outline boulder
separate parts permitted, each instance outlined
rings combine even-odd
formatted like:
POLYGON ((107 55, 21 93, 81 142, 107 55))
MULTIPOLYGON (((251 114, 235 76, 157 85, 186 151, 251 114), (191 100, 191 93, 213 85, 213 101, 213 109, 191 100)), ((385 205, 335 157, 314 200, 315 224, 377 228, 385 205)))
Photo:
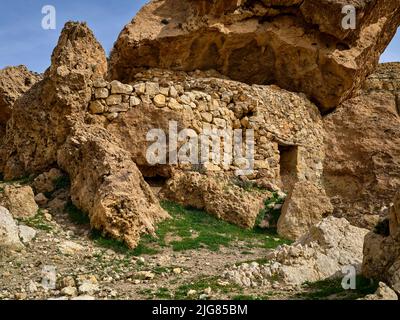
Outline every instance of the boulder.
POLYGON ((333 207, 324 190, 320 187, 309 181, 300 181, 295 184, 293 189, 289 194, 282 208, 281 215, 278 221, 277 228, 278 234, 285 238, 292 240, 298 240, 300 237, 308 232, 312 226, 318 223, 333 212, 333 207))
POLYGON ((368 230, 352 226, 346 219, 339 219, 331 216, 311 228, 309 232, 292 245, 283 245, 274 250, 267 255, 268 263, 259 265, 253 265, 243 264, 234 269, 230 269, 225 272, 225 277, 229 279, 233 282, 243 286, 258 286, 259 284, 270 286, 277 281, 285 285, 301 285, 305 282, 314 282, 330 278, 343 278, 342 267, 353 266, 359 273, 363 256, 363 242, 368 230))
POLYGON ((19 236, 19 232, 18 227, 9 211, 5 207, 0 207, 0 250, 10 249, 13 250, 19 249, 23 247, 22 243, 20 241, 19 236))
POLYGON ((24 244, 28 244, 35 238, 37 234, 36 230, 30 227, 24 225, 20 225, 18 226, 19 232, 19 236, 21 240, 24 244))
POLYGON ((153 0, 144 6, 134 19, 122 31, 111 53, 109 78, 129 83, 136 73, 146 68, 153 67, 186 71, 214 69, 235 80, 252 84, 276 84, 291 91, 304 92, 325 111, 335 108, 339 103, 350 97, 377 65, 380 56, 393 37, 400 23, 400 9, 396 1, 379 0, 375 1, 363 0, 310 0, 278 1, 266 0, 260 1, 240 0, 209 1, 205 0, 153 0), (342 22, 346 15, 342 13, 345 5, 353 5, 356 11, 356 29, 343 28, 342 22))
POLYGON ((253 228, 257 218, 264 206, 264 200, 271 197, 271 193, 267 191, 261 192, 255 192, 247 191, 235 184, 225 175, 205 175, 198 173, 176 173, 170 178, 161 192, 163 197, 186 206, 204 210, 218 218, 244 228, 253 228))
POLYGON ((0 201, 1 205, 5 207, 10 211, 14 218, 27 218, 34 217, 38 212, 38 205, 36 204, 34 194, 32 188, 28 186, 10 185, 5 185, 3 193, 0 193, 0 201))
POLYGON ((0 170, 3 174, 5 179, 10 180, 34 173, 39 174, 48 170, 53 167, 57 160, 57 150, 64 143, 70 132, 71 128, 75 122, 83 122, 92 93, 90 85, 94 80, 103 76, 107 70, 107 62, 104 50, 98 42, 89 28, 84 24, 68 22, 63 29, 57 45, 52 54, 51 65, 44 74, 43 79, 30 88, 14 105, 11 119, 8 124, 10 129, 5 136, 3 145, 0 151, 0 170))
POLYGON ((76 206, 89 215, 91 226, 96 229, 103 230, 105 234, 124 241, 131 248, 136 247, 142 233, 154 233, 157 223, 170 216, 161 208, 157 199, 154 195, 135 164, 131 159, 130 154, 118 146, 118 140, 103 128, 95 126, 87 126, 82 128, 76 128, 74 135, 69 138, 64 146, 59 150, 58 163, 63 170, 69 174, 71 181, 71 195, 72 201, 76 206))
POLYGON ((44 193, 42 194, 53 192, 55 189, 57 180, 63 177, 63 173, 59 170, 55 168, 53 168, 47 172, 41 174, 35 178, 32 184, 33 189, 34 189, 36 194, 37 194, 44 193))
POLYGON ((363 227, 371 228, 370 217, 378 214, 384 216, 400 185, 400 121, 399 112, 396 107, 396 96, 400 91, 400 63, 390 63, 380 65, 376 72, 368 78, 363 88, 356 97, 343 103, 332 113, 323 118, 325 133, 325 152, 324 171, 323 175, 324 187, 334 206, 334 215, 338 217, 344 217, 354 224, 363 227))

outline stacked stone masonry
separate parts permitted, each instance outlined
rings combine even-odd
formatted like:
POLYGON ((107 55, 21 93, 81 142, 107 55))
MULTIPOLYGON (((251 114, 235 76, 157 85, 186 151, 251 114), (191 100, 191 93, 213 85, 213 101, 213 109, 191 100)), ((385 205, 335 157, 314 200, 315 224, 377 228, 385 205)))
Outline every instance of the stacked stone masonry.
MULTIPOLYGON (((295 180, 309 180, 318 183, 322 173, 323 151, 323 129, 318 109, 301 94, 290 93, 275 86, 248 85, 226 79, 220 75, 216 78, 214 73, 203 73, 198 71, 191 74, 154 69, 136 75, 136 81, 129 84, 123 84, 117 81, 107 82, 101 79, 93 82, 93 93, 89 108, 90 113, 104 117, 105 125, 112 132, 118 131, 122 135, 121 123, 129 120, 129 114, 134 114, 143 120, 140 126, 144 128, 162 129, 169 132, 165 122, 160 126, 160 121, 142 114, 157 113, 157 119, 177 120, 179 129, 192 129, 199 135, 206 129, 232 130, 237 129, 254 129, 255 143, 255 152, 254 173, 247 178, 261 183, 268 182, 282 186, 280 162, 283 150, 290 149, 295 162, 292 174, 295 180)), ((147 166, 145 155, 146 143, 145 130, 131 126, 129 132, 133 140, 141 141, 134 147, 124 146, 131 152, 136 163, 140 166, 147 166)), ((241 164, 235 162, 227 166, 221 163, 207 164, 203 169, 208 172, 232 172, 241 168, 241 164)), ((191 171, 198 169, 180 163, 179 168, 191 171)))

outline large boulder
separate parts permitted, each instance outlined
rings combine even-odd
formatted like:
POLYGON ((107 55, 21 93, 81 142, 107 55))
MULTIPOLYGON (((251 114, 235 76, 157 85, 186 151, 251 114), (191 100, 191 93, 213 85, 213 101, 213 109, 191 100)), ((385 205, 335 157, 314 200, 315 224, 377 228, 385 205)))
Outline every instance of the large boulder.
POLYGON ((378 214, 384 215, 400 185, 400 123, 398 98, 400 94, 400 63, 390 63, 380 65, 376 72, 368 78, 363 88, 356 97, 347 101, 341 105, 332 113, 324 117, 325 137, 325 154, 323 181, 325 189, 335 208, 334 214, 339 217, 344 217, 350 220, 353 224, 367 227, 371 226, 368 218, 378 214))
POLYGON ((0 207, 0 251, 4 250, 9 249, 13 250, 22 248, 23 246, 19 238, 19 231, 18 227, 9 211, 5 207, 0 207))
POLYGON ((15 67, 7 67, 1 70, 0 71, 0 138, 5 134, 6 122, 10 119, 14 103, 15 103, 17 99, 27 91, 37 82, 41 79, 41 75, 31 72, 23 65, 15 67))
POLYGON ((141 233, 149 233, 154 234, 157 223, 170 216, 161 208, 158 201, 154 195, 127 151, 120 148, 117 142, 118 140, 104 129, 96 126, 90 127, 75 127, 75 132, 58 152, 58 162, 61 168, 68 173, 71 179, 71 197, 74 204, 89 215, 91 226, 102 231, 108 235, 125 242, 129 247, 133 248, 137 247, 141 233))
POLYGON ((366 76, 378 65, 379 57, 393 37, 400 22, 400 8, 396 1, 386 0, 371 1, 367 0, 301 0, 279 1, 265 0, 261 1, 237 0, 212 1, 206 0, 154 0, 147 4, 121 33, 112 52, 110 62, 110 78, 127 82, 131 81, 136 73, 144 68, 153 67, 190 71, 198 69, 204 70, 215 69, 231 78, 242 82, 262 84, 277 84, 283 88, 306 93, 312 100, 317 101, 322 110, 332 109, 349 97, 355 89, 359 88, 366 76), (356 30, 342 28, 342 21, 345 16, 342 12, 345 5, 353 5, 356 10, 356 30))
POLYGON ((0 204, 8 209, 11 213, 14 218, 27 218, 34 217, 38 212, 38 206, 35 201, 33 192, 32 188, 28 186, 10 185, 5 185, 2 193, 0 193, 0 204))
POLYGON ((243 264, 236 268, 225 271, 225 277, 240 285, 251 286, 255 286, 260 284, 271 286, 276 280, 286 285, 301 285, 305 282, 313 282, 330 278, 343 277, 342 270, 343 267, 353 266, 356 271, 360 271, 361 264, 363 257, 363 242, 368 230, 352 226, 346 219, 339 219, 331 216, 314 226, 302 237, 298 241, 291 245, 283 245, 274 250, 267 255, 268 262, 266 264, 254 265, 243 264))
POLYGON ((307 233, 312 226, 318 223, 333 212, 333 207, 323 188, 308 181, 300 181, 294 185, 293 189, 289 194, 282 208, 282 212, 277 225, 278 234, 287 239, 293 240, 297 240, 302 236, 307 233))

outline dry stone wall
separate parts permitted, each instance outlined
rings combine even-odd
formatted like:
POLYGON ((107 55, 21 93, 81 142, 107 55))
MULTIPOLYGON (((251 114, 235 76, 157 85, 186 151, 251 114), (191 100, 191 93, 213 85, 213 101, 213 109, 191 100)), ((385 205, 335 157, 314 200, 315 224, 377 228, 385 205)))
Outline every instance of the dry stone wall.
MULTIPOLYGON (((224 131, 254 129, 255 149, 254 173, 247 178, 252 180, 272 182, 283 187, 281 183, 282 164, 295 179, 318 181, 322 173, 323 152, 322 145, 323 138, 321 120, 318 109, 302 95, 291 93, 274 86, 247 85, 226 79, 211 77, 199 72, 191 75, 160 70, 151 70, 137 75, 137 81, 129 84, 123 84, 117 81, 108 82, 96 80, 93 85, 93 95, 89 107, 89 112, 105 117, 108 121, 105 125, 111 131, 120 135, 128 134, 125 147, 131 151, 138 166, 148 166, 145 151, 149 145, 146 141, 146 130, 158 128, 168 132, 167 123, 159 120, 163 119, 177 121, 179 129, 191 129, 200 135, 206 130, 218 129, 224 131), (131 122, 132 114, 142 122, 131 122), (285 154, 292 159, 284 160, 285 154)), ((234 162, 228 165, 221 163, 205 165, 204 170, 209 172, 234 172, 242 167, 234 162)), ((186 165, 179 165, 180 169, 188 169, 186 165)), ((188 170, 195 171, 193 166, 188 170)))

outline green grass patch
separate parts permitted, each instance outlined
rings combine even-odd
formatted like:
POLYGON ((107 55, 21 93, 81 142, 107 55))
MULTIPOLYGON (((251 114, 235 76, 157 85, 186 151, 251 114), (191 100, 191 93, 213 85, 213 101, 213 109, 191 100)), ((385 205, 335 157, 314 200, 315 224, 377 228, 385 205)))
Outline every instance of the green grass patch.
POLYGON ((52 230, 53 229, 51 225, 45 220, 43 212, 39 209, 37 215, 34 217, 26 219, 23 220, 23 223, 30 227, 37 229, 42 230, 47 232, 52 230))
MULTIPOLYGON (((222 247, 228 247, 236 245, 239 241, 244 244, 244 251, 255 248, 260 248, 271 249, 283 244, 288 244, 291 242, 280 238, 269 230, 258 229, 247 230, 217 219, 201 210, 185 208, 182 206, 168 201, 164 201, 160 203, 164 209, 173 217, 157 225, 156 236, 146 235, 142 235, 141 239, 137 248, 133 250, 130 249, 121 241, 105 237, 98 231, 92 231, 92 238, 98 245, 115 251, 120 253, 131 254, 137 256, 144 255, 151 255, 159 253, 162 248, 170 247, 175 251, 194 250, 204 248, 213 251, 217 251, 222 247)), ((69 208, 73 215, 77 214, 74 208, 69 208)))
POLYGON ((302 293, 297 294, 295 298, 310 300, 324 300, 328 299, 337 300, 355 300, 364 296, 370 294, 374 293, 378 288, 378 284, 371 280, 361 276, 357 276, 356 283, 356 290, 347 290, 343 289, 341 282, 342 282, 342 278, 334 279, 329 279, 316 282, 312 283, 306 282, 303 286, 306 291, 302 293))
POLYGON ((183 206, 164 200, 161 204, 164 209, 170 213, 172 219, 165 221, 158 225, 158 229, 156 233, 156 237, 144 236, 140 243, 144 247, 152 247, 157 246, 162 247, 171 246, 174 251, 178 251, 193 250, 201 248, 205 248, 212 251, 218 251, 221 246, 228 247, 235 244, 239 241, 244 242, 248 248, 252 248, 256 247, 263 248, 274 248, 284 243, 290 243, 287 241, 279 238, 274 234, 267 230, 258 229, 250 230, 243 229, 239 227, 217 219, 201 210, 184 208, 183 206), (167 243, 167 236, 172 235, 178 239, 167 243))

